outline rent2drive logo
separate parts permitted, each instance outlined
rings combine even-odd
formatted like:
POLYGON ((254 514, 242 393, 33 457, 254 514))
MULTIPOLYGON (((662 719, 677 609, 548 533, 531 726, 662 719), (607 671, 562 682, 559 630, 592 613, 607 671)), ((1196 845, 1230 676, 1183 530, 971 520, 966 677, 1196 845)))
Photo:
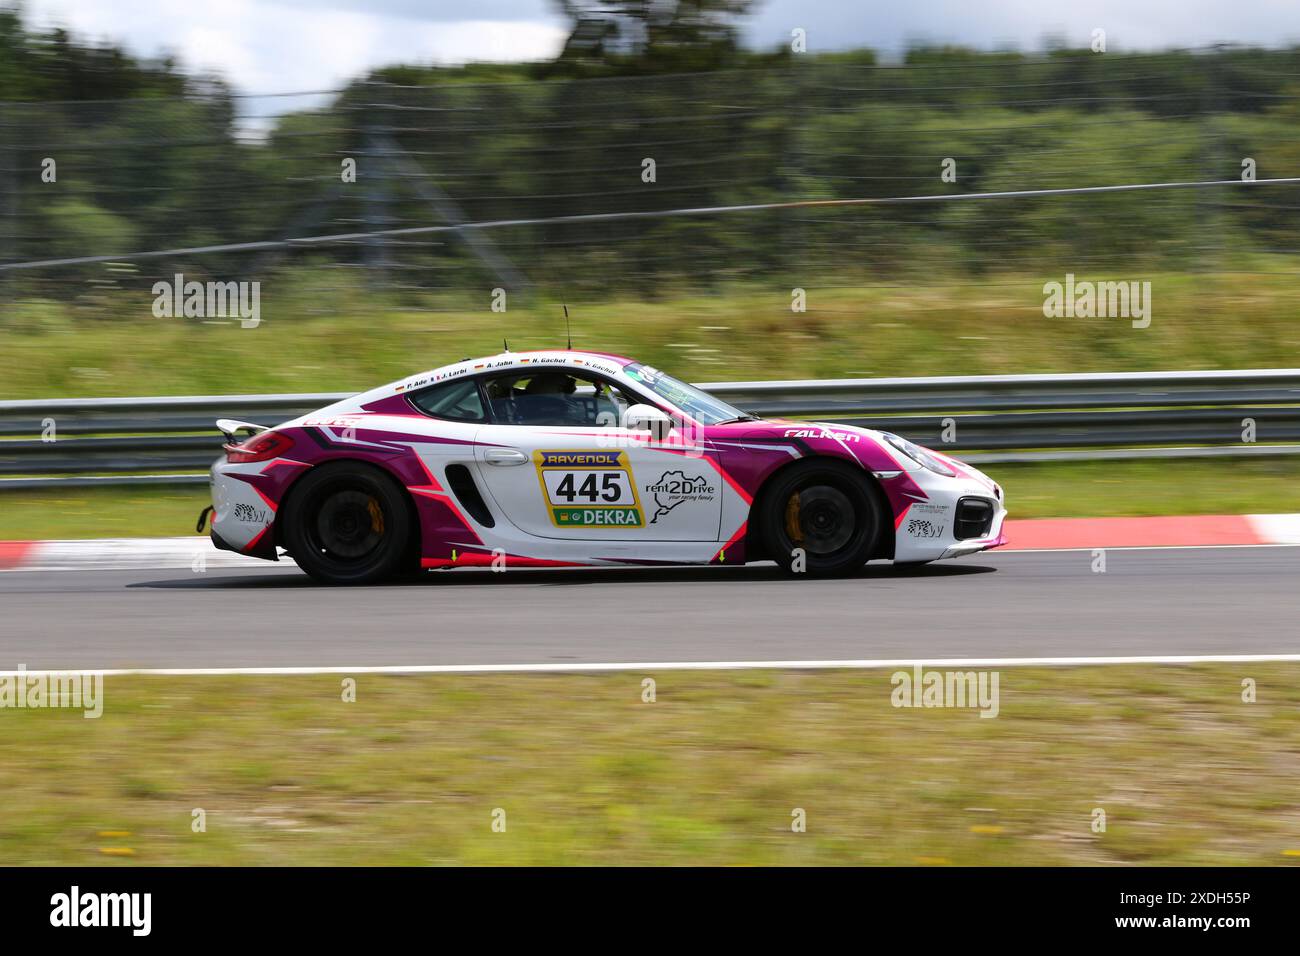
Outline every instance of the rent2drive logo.
POLYGON ((645 487, 645 491, 653 496, 656 506, 655 512, 651 520, 651 524, 658 522, 659 518, 665 516, 684 503, 710 503, 715 500, 716 489, 704 476, 688 476, 684 471, 665 471, 657 481, 645 487))
POLYGON ((50 925, 56 927, 130 927, 134 936, 148 936, 151 931, 151 893, 82 893, 77 885, 73 885, 69 893, 56 893, 51 898, 50 925))

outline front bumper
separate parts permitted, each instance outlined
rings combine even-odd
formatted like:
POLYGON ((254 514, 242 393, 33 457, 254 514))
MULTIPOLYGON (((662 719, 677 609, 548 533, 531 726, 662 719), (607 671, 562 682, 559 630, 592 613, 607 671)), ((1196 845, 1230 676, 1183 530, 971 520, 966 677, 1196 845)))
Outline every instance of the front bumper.
POLYGON ((895 515, 895 562, 929 561, 955 557, 997 547, 1006 543, 1003 527, 1007 513, 1002 488, 972 466, 946 458, 959 474, 955 479, 926 470, 910 471, 906 475, 925 493, 925 498, 912 501, 895 515), (975 507, 987 502, 987 518, 977 524, 971 520, 975 507))

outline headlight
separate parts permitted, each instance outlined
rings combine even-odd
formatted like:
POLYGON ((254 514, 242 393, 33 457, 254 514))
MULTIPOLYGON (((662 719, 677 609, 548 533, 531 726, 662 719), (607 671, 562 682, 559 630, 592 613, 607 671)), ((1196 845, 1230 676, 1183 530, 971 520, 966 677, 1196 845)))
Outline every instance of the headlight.
POLYGON ((883 438, 894 448, 905 456, 928 470, 947 477, 957 477, 956 473, 947 465, 933 454, 921 447, 906 439, 891 433, 881 433, 883 438))

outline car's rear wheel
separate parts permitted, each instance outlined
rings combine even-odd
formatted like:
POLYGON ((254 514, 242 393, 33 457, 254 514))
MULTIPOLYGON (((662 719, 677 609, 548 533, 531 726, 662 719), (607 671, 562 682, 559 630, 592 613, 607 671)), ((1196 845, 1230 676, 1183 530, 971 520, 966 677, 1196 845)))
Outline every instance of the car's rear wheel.
POLYGON ((773 485, 764 492, 759 518, 767 554, 787 572, 826 576, 848 573, 864 565, 874 552, 882 532, 884 512, 880 499, 865 473, 846 464, 827 459, 800 464, 777 476, 773 485))
POLYGON ((293 489, 282 515, 285 546, 299 566, 314 578, 324 583, 355 585, 386 580, 404 570, 411 533, 411 511, 407 498, 395 481, 379 469, 361 462, 337 462, 321 466, 308 473, 293 489))

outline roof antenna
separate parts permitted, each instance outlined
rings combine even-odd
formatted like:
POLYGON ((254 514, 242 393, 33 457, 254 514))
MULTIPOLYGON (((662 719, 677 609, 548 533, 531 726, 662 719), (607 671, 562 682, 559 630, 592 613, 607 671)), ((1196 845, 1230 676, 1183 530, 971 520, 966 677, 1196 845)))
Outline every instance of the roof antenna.
POLYGON ((569 324, 569 314, 566 303, 562 303, 562 306, 566 324, 567 349, 571 351, 572 349, 572 343, 571 332, 569 324))
POLYGON ((508 344, 507 340, 503 336, 503 352, 509 352, 508 344))

